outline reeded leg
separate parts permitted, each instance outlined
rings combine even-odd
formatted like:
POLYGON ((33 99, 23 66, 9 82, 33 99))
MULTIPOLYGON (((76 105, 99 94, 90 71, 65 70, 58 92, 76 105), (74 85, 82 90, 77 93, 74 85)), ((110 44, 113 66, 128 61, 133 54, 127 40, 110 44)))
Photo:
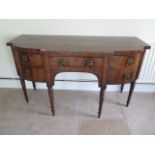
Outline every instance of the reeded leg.
POLYGON ((28 97, 26 89, 25 80, 24 79, 20 79, 21 85, 23 90, 24 96, 25 97, 27 104, 29 102, 28 99, 28 97))
POLYGON ((32 81, 32 84, 35 91, 36 89, 36 85, 34 81, 32 81))
POLYGON ((122 93, 124 88, 124 84, 122 84, 121 87, 121 93, 122 93))
POLYGON ((131 83, 130 89, 127 101, 127 105, 126 106, 128 107, 130 103, 131 97, 132 96, 135 85, 135 81, 131 83))
POLYGON ((51 110, 53 117, 55 115, 54 102, 53 89, 54 88, 48 87, 49 101, 50 99, 51 110))
POLYGON ((104 98, 104 97, 106 86, 105 86, 101 88, 100 93, 99 107, 98 114, 98 118, 100 118, 102 113, 102 109, 104 98))

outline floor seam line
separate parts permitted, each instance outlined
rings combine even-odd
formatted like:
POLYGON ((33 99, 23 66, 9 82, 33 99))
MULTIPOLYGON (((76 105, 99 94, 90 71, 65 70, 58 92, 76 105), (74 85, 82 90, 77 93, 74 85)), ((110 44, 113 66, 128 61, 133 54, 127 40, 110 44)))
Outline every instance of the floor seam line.
MULTIPOLYGON (((80 132, 80 120, 79 109, 80 105, 79 107, 79 102, 76 103, 78 103, 77 106, 77 111, 75 112, 79 113, 77 115, 78 119, 77 117, 78 121, 77 134, 78 136, 80 132)), ((77 100, 78 102, 78 99, 77 100)))
POLYGON ((125 121, 126 121, 128 129, 129 129, 129 133, 131 136, 131 131, 127 120, 123 110, 122 107, 121 102, 120 104, 120 100, 117 94, 116 95, 117 99, 121 110, 125 121))

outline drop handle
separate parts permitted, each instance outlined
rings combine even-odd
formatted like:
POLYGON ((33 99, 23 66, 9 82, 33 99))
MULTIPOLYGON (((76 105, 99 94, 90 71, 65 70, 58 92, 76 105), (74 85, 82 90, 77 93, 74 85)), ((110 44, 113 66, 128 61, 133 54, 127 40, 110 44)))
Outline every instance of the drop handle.
POLYGON ((67 67, 68 65, 69 64, 67 59, 66 58, 62 58, 60 59, 59 60, 59 66, 62 67, 67 67))
POLYGON ((87 59, 85 65, 85 66, 90 68, 94 67, 94 60, 92 59, 87 59))
POLYGON ((129 80, 131 77, 129 73, 127 72, 123 74, 123 79, 125 80, 129 80))
POLYGON ((25 69, 25 76, 27 77, 31 76, 31 71, 29 69, 25 69))
POLYGON ((21 58, 23 62, 27 62, 28 60, 28 56, 26 54, 22 54, 21 57, 21 58))
POLYGON ((129 57, 126 64, 129 66, 133 64, 134 62, 134 61, 133 57, 129 57))

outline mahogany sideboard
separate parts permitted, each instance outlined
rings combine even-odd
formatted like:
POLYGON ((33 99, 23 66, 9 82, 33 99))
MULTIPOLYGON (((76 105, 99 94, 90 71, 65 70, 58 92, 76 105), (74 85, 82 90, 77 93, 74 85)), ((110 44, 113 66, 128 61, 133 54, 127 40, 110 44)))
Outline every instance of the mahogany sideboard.
POLYGON ((127 101, 127 106, 129 105, 132 94, 135 86, 135 82, 138 77, 143 59, 146 49, 150 49, 150 46, 141 40, 135 37, 106 37, 84 36, 65 36, 31 35, 22 35, 7 43, 7 45, 11 47, 14 58, 17 71, 20 78, 21 85, 23 90, 26 101, 28 102, 28 98, 26 90, 25 80, 31 80, 34 88, 36 90, 35 82, 42 82, 47 84, 48 91, 52 114, 55 115, 54 103, 53 92, 54 79, 56 75, 61 72, 84 72, 91 73, 96 75, 98 79, 98 84, 101 89, 100 92, 98 116, 100 118, 102 112, 102 108, 104 97, 104 93, 107 85, 120 84, 121 86, 121 91, 123 91, 124 84, 131 83, 129 94, 127 101))

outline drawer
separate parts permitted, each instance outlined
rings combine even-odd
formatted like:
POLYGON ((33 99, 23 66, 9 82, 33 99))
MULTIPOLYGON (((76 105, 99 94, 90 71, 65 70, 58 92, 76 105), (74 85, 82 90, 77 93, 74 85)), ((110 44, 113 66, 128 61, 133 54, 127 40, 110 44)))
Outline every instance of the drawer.
POLYGON ((32 68, 27 66, 23 66, 25 67, 22 67, 22 77, 23 75, 24 79, 29 80, 33 80, 38 82, 42 82, 46 81, 44 68, 40 68, 32 67, 32 68))
POLYGON ((17 48, 19 59, 20 63, 23 65, 29 65, 39 67, 43 66, 43 58, 42 54, 41 54, 35 49, 29 49, 21 48, 17 48))
POLYGON ((133 66, 137 66, 140 59, 140 54, 135 54, 133 55, 126 55, 122 56, 124 55, 113 56, 109 58, 109 63, 110 67, 117 68, 124 66, 128 67, 133 66))
POLYGON ((104 58, 90 58, 74 57, 50 57, 49 64, 50 62, 50 67, 53 68, 83 68, 92 69, 94 68, 95 69, 104 67, 103 66, 104 58))
POLYGON ((133 82, 131 81, 135 80, 136 74, 136 72, 134 68, 130 69, 111 69, 108 73, 108 83, 111 84, 115 84, 126 83, 133 82))

